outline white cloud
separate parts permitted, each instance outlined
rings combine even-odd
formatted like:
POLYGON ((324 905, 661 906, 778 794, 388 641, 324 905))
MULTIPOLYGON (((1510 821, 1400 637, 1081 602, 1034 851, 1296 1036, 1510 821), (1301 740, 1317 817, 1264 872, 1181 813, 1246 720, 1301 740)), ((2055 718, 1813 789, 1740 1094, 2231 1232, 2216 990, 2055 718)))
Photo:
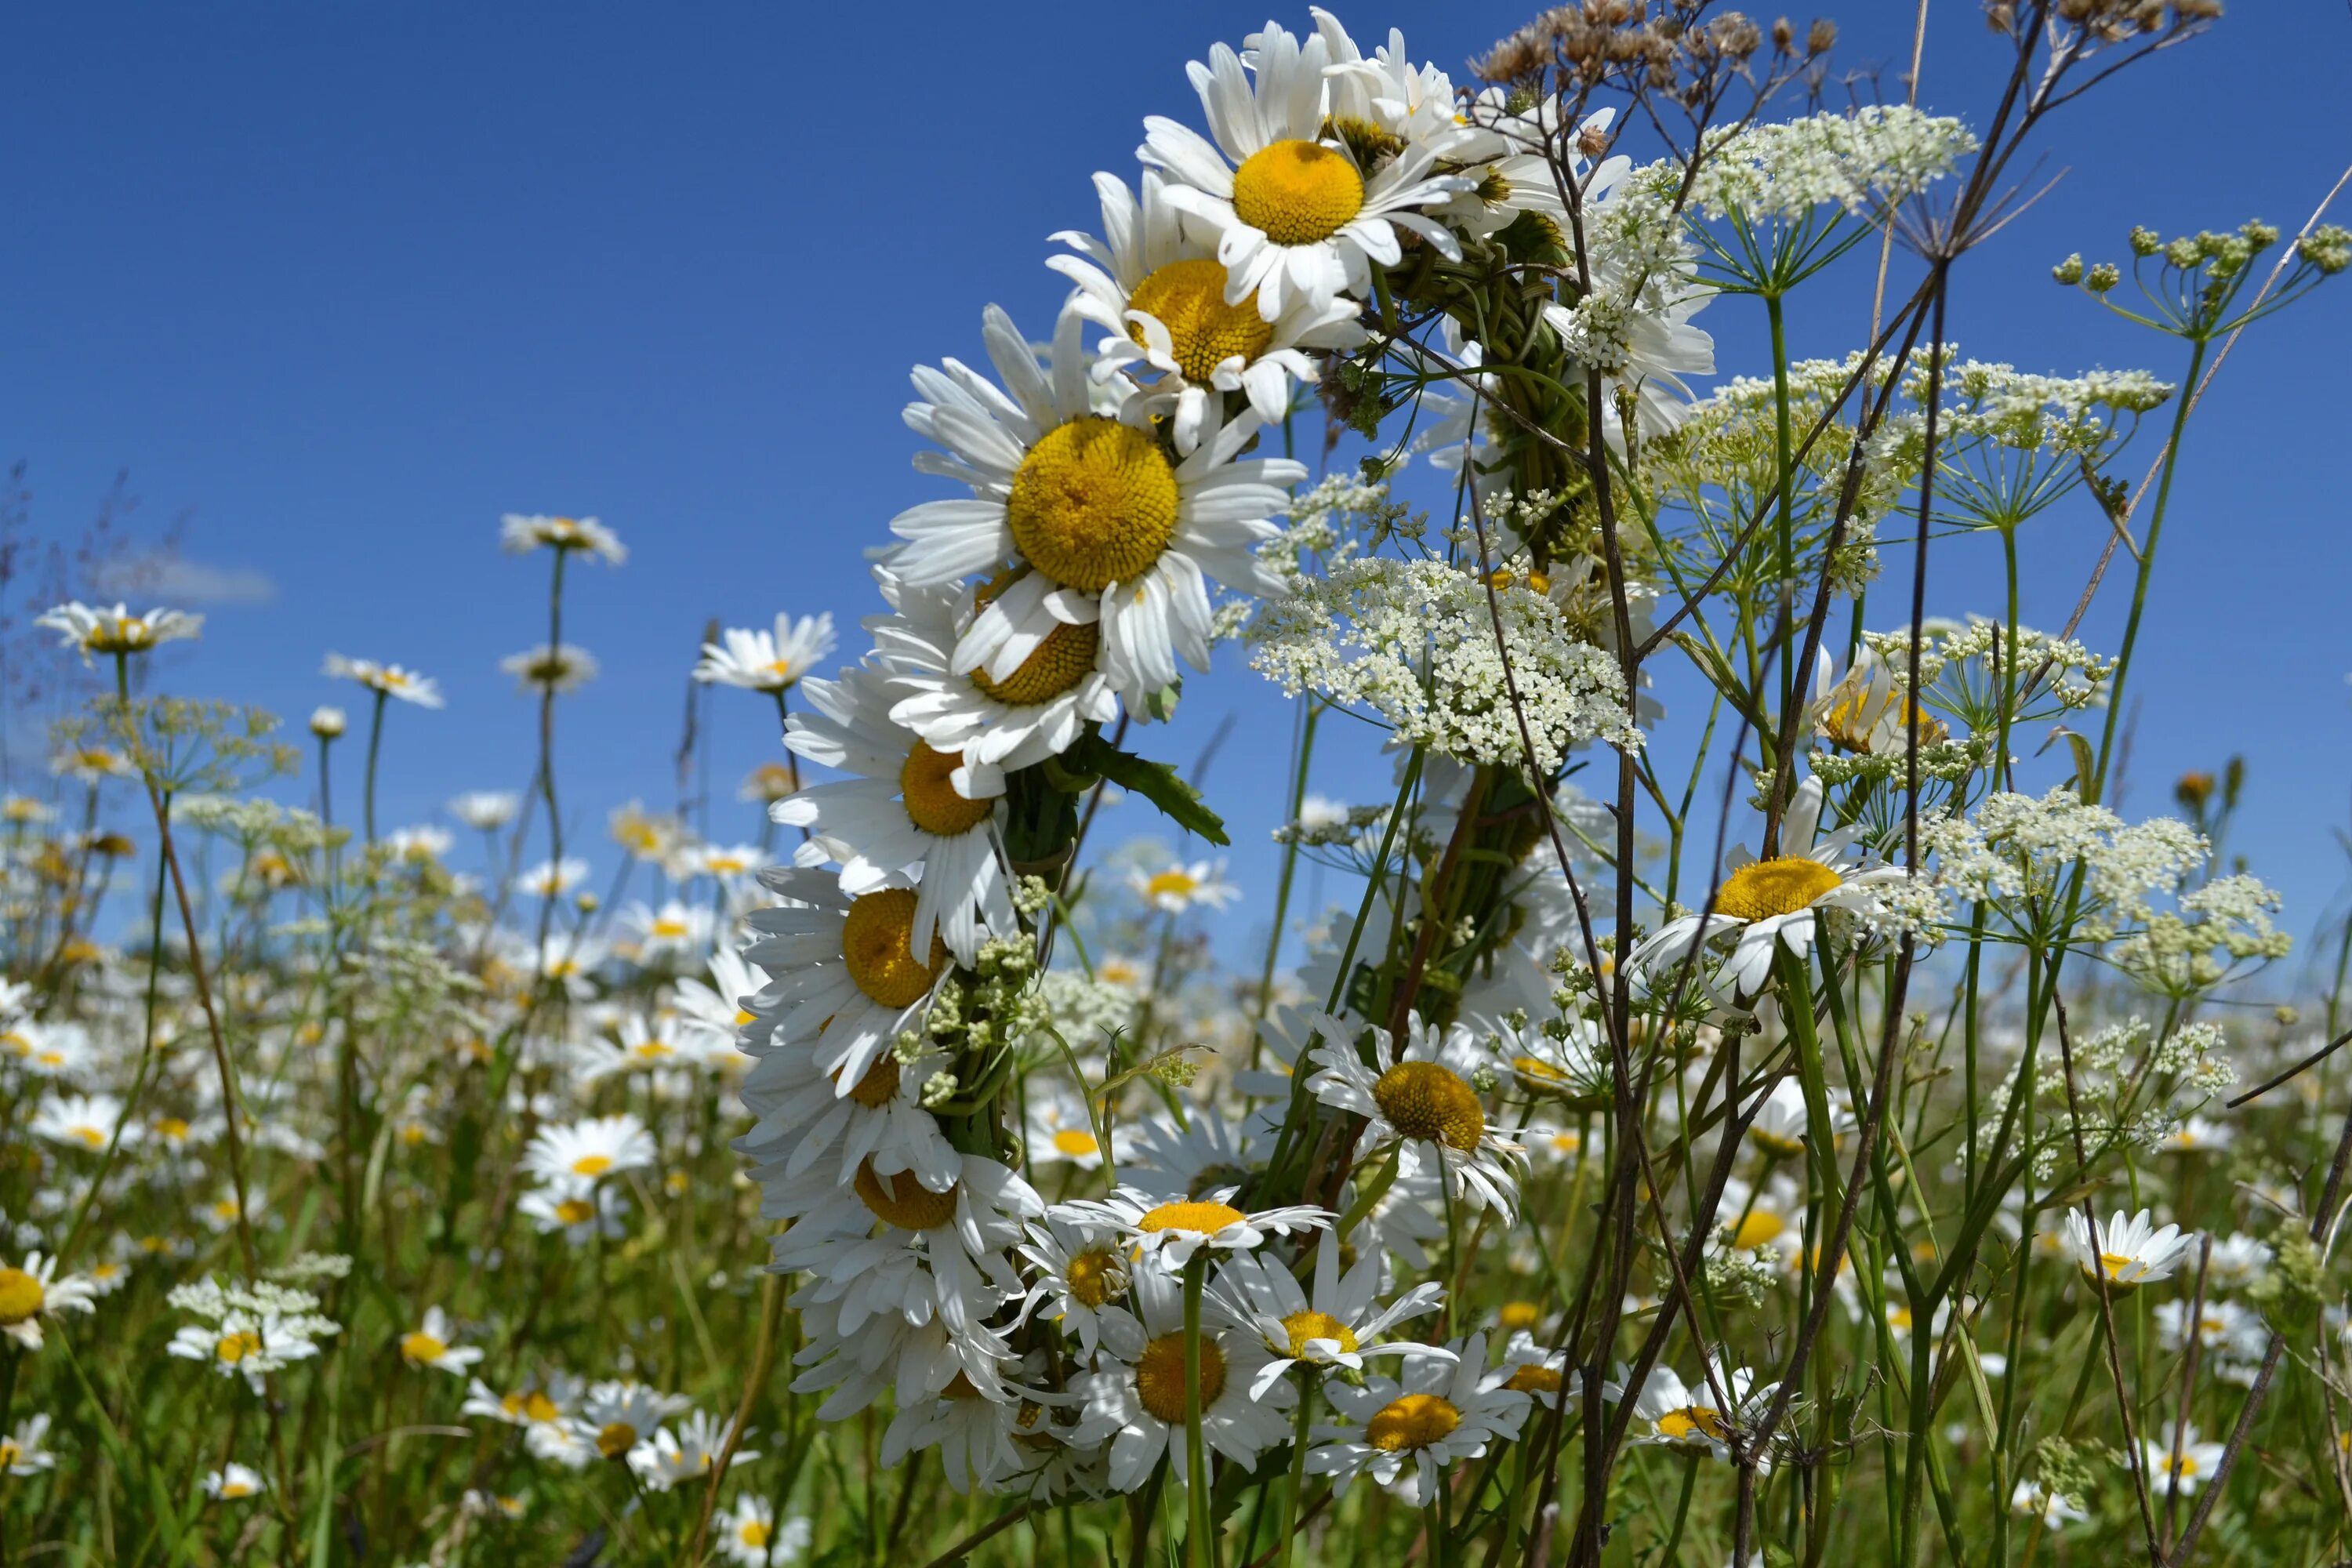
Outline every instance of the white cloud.
POLYGON ((122 598, 152 599, 173 606, 249 606, 268 603, 277 596, 277 585, 270 576, 255 567, 218 566, 174 555, 148 553, 122 555, 100 563, 91 574, 91 587, 99 593, 122 598))

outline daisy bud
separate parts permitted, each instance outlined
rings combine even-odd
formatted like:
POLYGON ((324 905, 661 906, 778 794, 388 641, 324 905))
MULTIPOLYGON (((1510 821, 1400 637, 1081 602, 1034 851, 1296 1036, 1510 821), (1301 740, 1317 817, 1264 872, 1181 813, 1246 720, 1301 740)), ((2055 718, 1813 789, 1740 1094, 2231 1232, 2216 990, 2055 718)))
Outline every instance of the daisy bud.
POLYGON ((347 727, 347 718, 342 709, 330 705, 321 705, 314 710, 308 725, 314 735, 324 741, 331 741, 343 734, 347 727))

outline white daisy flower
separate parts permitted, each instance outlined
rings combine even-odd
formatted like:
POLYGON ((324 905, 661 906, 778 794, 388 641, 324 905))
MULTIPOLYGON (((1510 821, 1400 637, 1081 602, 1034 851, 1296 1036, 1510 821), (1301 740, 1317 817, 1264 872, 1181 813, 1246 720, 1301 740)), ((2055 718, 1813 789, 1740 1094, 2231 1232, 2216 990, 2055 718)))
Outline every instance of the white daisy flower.
POLYGON ((587 649, 569 643, 559 645, 539 644, 502 658, 499 663, 501 672, 514 679, 522 691, 573 694, 597 676, 601 666, 587 649))
POLYGON ((781 692, 796 684, 833 651, 836 639, 830 613, 794 618, 779 612, 772 629, 726 627, 720 643, 706 643, 692 674, 696 681, 719 683, 757 691, 781 692))
MULTIPOLYGON (((628 1453, 628 1464, 650 1489, 663 1492, 683 1483, 709 1476, 726 1445, 730 1428, 707 1412, 695 1412, 687 1416, 676 1428, 661 1427, 628 1453)), ((729 1458, 729 1468, 760 1458, 759 1453, 739 1447, 729 1458)))
POLYGON ((567 1244, 575 1247, 590 1246, 600 1233, 608 1241, 626 1235, 625 1202, 619 1184, 568 1177, 541 1185, 523 1194, 517 1201, 517 1210, 531 1220, 541 1234, 562 1233, 567 1244))
MULTIPOLYGON (((1085 1096, 1060 1088, 1047 1089, 1032 1079, 1024 1141, 1029 1164, 1068 1164, 1087 1172, 1103 1168, 1105 1151, 1085 1096)), ((1114 1163, 1124 1163, 1129 1138, 1123 1126, 1114 1124, 1111 1152, 1114 1163)))
POLYGON ((740 950, 729 944, 710 952, 706 967, 707 980, 694 976, 680 977, 670 994, 680 1017, 680 1036, 688 1047, 705 1061, 722 1062, 730 1057, 745 1061, 737 1043, 746 1026, 757 1023, 759 1018, 744 1004, 761 988, 760 979, 740 950))
MULTIPOLYGON (((1755 1373, 1745 1368, 1717 1374, 1717 1382, 1686 1385, 1673 1370, 1660 1365, 1650 1373, 1633 1405, 1637 1422, 1646 1425, 1646 1430, 1638 1430, 1634 1442, 1700 1449, 1719 1459, 1729 1458, 1729 1439, 1742 1427, 1759 1418, 1778 1384, 1755 1386, 1755 1373), (1727 1398, 1728 1411, 1717 1402, 1727 1398)), ((1609 1385, 1603 1394, 1612 1404, 1624 1396, 1621 1386, 1609 1385)))
POLYGON ((2191 1116, 2174 1128, 2166 1137, 2161 1145, 2163 1152, 2178 1153, 2206 1153, 2225 1151, 2234 1142, 2234 1130, 2227 1124, 2215 1122, 2200 1116, 2191 1116))
POLYGON ((1132 1124, 1133 1150, 1116 1150, 1122 1182, 1161 1198, 1192 1197, 1237 1188, 1262 1162, 1261 1136, 1254 1126, 1240 1126, 1202 1106, 1181 1123, 1166 1114, 1151 1114, 1132 1124))
POLYGON ((645 967, 659 967, 681 960, 694 960, 709 948, 718 930, 719 916, 706 904, 688 904, 672 898, 657 907, 637 901, 620 911, 618 926, 636 946, 636 961, 645 967))
POLYGON ((1421 211, 1474 185, 1471 178, 1435 172, 1443 145, 1407 146, 1369 172, 1348 146, 1324 142, 1329 45, 1319 35, 1301 43, 1288 31, 1272 25, 1245 40, 1246 58, 1217 44, 1207 65, 1187 64, 1214 142, 1168 118, 1148 117, 1139 159, 1172 176, 1163 199, 1218 234, 1217 259, 1227 268, 1226 301, 1236 304, 1255 292, 1262 319, 1276 320, 1302 297, 1315 310, 1342 296, 1362 300, 1371 292, 1371 268, 1401 262, 1400 227, 1417 236, 1450 260, 1460 259, 1460 245, 1450 230, 1421 211))
POLYGON ((860 776, 816 784, 770 807, 771 820, 808 832, 794 858, 803 867, 837 861, 841 890, 854 899, 917 878, 911 943, 927 950, 936 936, 964 963, 973 962, 987 931, 1008 933, 1018 929, 993 831, 1003 777, 975 776, 958 752, 937 749, 890 717, 895 700, 884 668, 868 666, 845 670, 838 680, 809 679, 803 688, 813 710, 792 715, 785 744, 802 757, 860 776))
POLYGON ((447 811, 464 826, 486 833, 494 832, 510 824, 520 809, 520 797, 512 791, 475 791, 462 794, 449 800, 447 811))
POLYGON ((1801 1084, 1793 1077, 1780 1078, 1752 1109, 1748 1137, 1770 1155, 1793 1158, 1804 1152, 1810 1117, 1801 1084))
POLYGON ((501 517, 500 547, 508 552, 521 554, 541 546, 561 552, 583 552, 615 566, 625 560, 627 552, 615 532, 594 517, 572 517, 509 513, 501 517))
POLYGON ((1130 1282, 1129 1256, 1114 1243, 1116 1228, 1103 1221, 1074 1221, 1050 1214, 1041 1222, 1030 1224, 1017 1252, 1034 1271, 1034 1280, 1023 1300, 1017 1322, 1043 1308, 1048 1320, 1058 1322, 1065 1334, 1075 1334, 1088 1359, 1097 1353, 1106 1322, 1129 1317, 1118 1302, 1127 1294, 1130 1282))
POLYGON ((1872 865, 1854 850, 1858 824, 1816 838, 1823 792, 1818 777, 1809 777, 1797 786, 1782 820, 1780 856, 1759 861, 1743 845, 1731 850, 1711 911, 1672 920, 1636 949, 1627 965, 1637 985, 1655 986, 1704 942, 1728 936, 1736 944, 1718 978, 1743 996, 1756 995, 1769 979, 1775 953, 1783 949, 1802 959, 1810 951, 1822 911, 1834 910, 1867 914, 1878 910, 1874 889, 1906 877, 1901 868, 1872 865))
POLYGON ((1018 558, 1036 570, 1008 585, 982 609, 952 655, 956 668, 983 668, 991 681, 1009 680, 1055 626, 1100 619, 1101 667, 1133 707, 1178 680, 1177 658, 1206 669, 1212 618, 1207 580, 1258 595, 1279 592, 1280 584, 1255 553, 1288 502, 1284 487, 1304 480, 1304 466, 1283 458, 1234 459, 1262 424, 1252 410, 1220 426, 1209 410, 1195 450, 1173 458, 1150 430, 1096 412, 1079 314, 1066 308, 1045 367, 1001 309, 988 309, 982 336, 1005 391, 953 360, 914 373, 922 399, 906 412, 908 424, 945 449, 945 456, 918 458, 919 468, 970 484, 971 498, 922 503, 894 518, 892 531, 909 543, 892 556, 892 568, 911 586, 945 585, 1018 558))
POLYGON ((1118 176, 1099 173, 1093 179, 1102 205, 1104 240, 1074 230, 1049 237, 1081 254, 1048 258, 1047 265, 1076 283, 1076 310, 1111 335, 1097 349, 1093 372, 1097 380, 1123 372, 1143 383, 1133 395, 1148 411, 1172 411, 1176 448, 1180 454, 1195 450, 1213 400, 1221 393, 1243 393, 1261 420, 1278 425, 1288 413, 1294 385, 1313 385, 1318 378, 1313 350, 1351 350, 1366 339, 1354 301, 1297 295, 1274 319, 1262 316, 1254 294, 1228 300, 1226 268, 1216 258, 1217 235, 1196 218, 1191 224, 1164 199, 1166 177, 1149 168, 1141 174, 1139 200, 1118 176))
POLYGON ((1337 17, 1322 7, 1309 7, 1330 62, 1324 71, 1328 94, 1328 119, 1333 128, 1361 153, 1376 144, 1384 153, 1393 143, 1425 146, 1457 162, 1469 162, 1491 137, 1460 111, 1451 78, 1433 64, 1412 65, 1401 29, 1393 28, 1368 59, 1337 17))
POLYGON ((76 601, 55 606, 37 617, 35 625, 59 633, 63 647, 79 652, 86 666, 98 655, 116 657, 150 651, 164 641, 194 638, 200 634, 204 616, 160 607, 142 614, 130 613, 126 605, 119 604, 110 609, 91 607, 76 601))
POLYGON ((780 1530, 775 1526, 772 1503, 754 1490, 740 1491, 731 1506, 719 1516, 718 1539, 721 1554, 736 1568, 783 1568, 801 1562, 812 1543, 813 1529, 810 1520, 797 1515, 788 1516, 780 1530))
POLYGON ((1080 739, 1087 724, 1107 724, 1118 716, 1118 698, 1109 677, 1097 668, 1100 626, 1089 603, 1083 622, 1055 621, 1041 634, 1027 628, 1015 640, 1027 651, 1009 677, 994 680, 980 660, 960 666, 955 653, 973 620, 998 595, 1033 574, 1023 569, 1000 573, 984 584, 920 588, 898 586, 887 574, 877 574, 898 615, 868 621, 894 700, 888 717, 938 752, 961 757, 950 781, 982 798, 1002 794, 1002 775, 1063 753, 1080 739))
POLYGON ((2193 1496, 2200 1486, 2219 1470, 2226 1450, 2222 1443, 2201 1441, 2195 1425, 2189 1424, 2161 1438, 2142 1438, 2142 1447, 2151 1491, 2165 1496, 2176 1489, 2181 1497, 2193 1496), (2172 1437, 2178 1436, 2179 1456, 2176 1460, 2172 1437))
POLYGON ((1525 1147, 1490 1125, 1472 1078, 1490 1064, 1465 1028, 1423 1026, 1417 1013, 1410 1017, 1403 1047, 1394 1046, 1387 1030, 1321 1014, 1310 1019, 1322 1042, 1308 1052, 1316 1069, 1306 1088, 1324 1103, 1368 1119, 1358 1146, 1358 1165, 1368 1166, 1383 1150, 1395 1149, 1401 1177, 1432 1166, 1474 1207, 1494 1207, 1508 1219, 1516 1211, 1518 1175, 1527 1160, 1525 1147), (1355 1042, 1367 1035, 1373 1060, 1368 1064, 1355 1042))
POLYGON ((461 1414, 485 1416, 517 1427, 558 1426, 577 1412, 584 1393, 584 1381, 574 1374, 558 1372, 544 1379, 530 1379, 501 1395, 478 1377, 469 1381, 467 1394, 461 1406, 461 1414))
POLYGON ((446 705, 435 680, 396 664, 385 664, 375 660, 350 658, 331 652, 324 658, 323 673, 329 678, 352 680, 372 691, 427 709, 438 709, 446 705))
POLYGON ((572 1180, 590 1182, 653 1165, 657 1152, 655 1141, 639 1118, 626 1112, 540 1128, 523 1151, 522 1167, 545 1183, 572 1180))
POLYGON ((1035 1467, 1040 1458, 1027 1443, 1046 1441, 1045 1407, 1037 1391, 1013 1388, 1012 1400, 984 1398, 969 1379, 957 1379, 938 1397, 900 1406, 885 1430, 877 1462, 886 1468, 897 1467, 911 1454, 937 1447, 944 1479, 959 1497, 975 1489, 995 1492, 1011 1478, 1035 1467))
MULTIPOLYGON (((1132 1492, 1164 1458, 1176 1485, 1188 1485, 1188 1349, 1180 1282, 1158 1269, 1140 1269, 1133 1277, 1137 1318, 1118 1359, 1076 1380, 1072 1390, 1086 1401, 1069 1441, 1081 1447, 1109 1441, 1109 1480, 1115 1489, 1132 1492)), ((1204 1453, 1219 1454, 1246 1468, 1289 1435, 1286 1411, 1297 1398, 1289 1384, 1277 1383, 1263 1400, 1251 1396, 1265 1352, 1255 1334, 1203 1310, 1197 1348, 1198 1394, 1204 1453)))
POLYGON ((1283 1235, 1328 1227, 1336 1217, 1328 1210, 1312 1205, 1286 1205, 1247 1214, 1226 1202, 1234 1189, 1218 1189, 1202 1198, 1167 1201, 1139 1188, 1122 1186, 1106 1198, 1076 1200, 1055 1205, 1050 1214, 1071 1224, 1111 1226, 1137 1261, 1154 1260, 1160 1271, 1171 1276, 1181 1273, 1202 1247, 1217 1253, 1244 1252, 1262 1246, 1269 1232, 1283 1235))
POLYGON ((1419 1283, 1383 1308, 1378 1300, 1385 1260, 1369 1249, 1343 1277, 1339 1266, 1340 1247, 1328 1238, 1318 1240, 1312 1294, 1302 1288, 1289 1268, 1244 1253, 1223 1263, 1208 1289, 1234 1322, 1258 1332, 1272 1358, 1259 1372, 1251 1395, 1259 1397, 1295 1365, 1335 1366, 1360 1373, 1367 1355, 1453 1356, 1453 1350, 1412 1341, 1379 1342, 1379 1337, 1398 1322, 1438 1310, 1443 1302, 1443 1288, 1433 1281, 1419 1283))
POLYGON ((808 1340, 795 1363, 807 1368, 791 1385, 794 1393, 832 1390, 816 1410, 819 1420, 838 1421, 865 1409, 887 1393, 902 1405, 943 1393, 961 1375, 989 1395, 1004 1392, 1004 1374, 1013 1360, 1010 1346, 997 1331, 981 1326, 952 1333, 919 1290, 927 1286, 919 1255, 909 1251, 898 1255, 885 1274, 906 1282, 904 1310, 887 1305, 876 1316, 869 1289, 852 1293, 837 1281, 814 1280, 791 1298, 808 1340))
POLYGON ((243 1500, 257 1497, 268 1489, 268 1481, 259 1470, 232 1460, 219 1469, 208 1471, 203 1479, 202 1486, 206 1497, 216 1501, 243 1500))
POLYGON ((22 1266, 0 1266, 0 1332, 26 1350, 38 1351, 44 1342, 41 1319, 65 1311, 93 1312, 98 1290, 89 1280, 79 1275, 57 1276, 57 1258, 34 1251, 27 1254, 22 1266))
POLYGON ((2104 1274, 2112 1289, 2128 1289, 2170 1277, 2186 1258, 2197 1237, 2197 1232, 2183 1233, 2177 1224, 2156 1227, 2149 1209, 2129 1216, 2118 1209, 2104 1225, 2094 1226, 2079 1209, 2069 1209, 2064 1215, 2063 1250, 2089 1279, 2104 1274))
POLYGON ((2030 1517, 2040 1515, 2046 1529, 2057 1530, 2068 1523, 2086 1521, 2090 1516, 2081 1507, 2078 1500, 2065 1494, 2047 1492, 2038 1480, 2021 1479, 2013 1489, 2011 1505, 2013 1511, 2030 1517))
POLYGON ((1140 867, 1130 869, 1128 878, 1129 889, 1148 905, 1167 914, 1181 914, 1197 905, 1221 910, 1240 896, 1239 889, 1224 878, 1224 861, 1200 860, 1188 864, 1176 861, 1154 872, 1140 867))
POLYGON ((935 1117, 920 1106, 923 1086, 939 1057, 928 1054, 908 1062, 888 1048, 879 1053, 845 1095, 836 1072, 824 1069, 807 1045, 764 1041, 749 1047, 756 1060, 742 1082, 741 1099, 757 1121, 731 1145, 751 1164, 752 1178, 764 1184, 795 1178, 825 1159, 839 1183, 849 1183, 863 1163, 887 1176, 910 1171, 925 1186, 942 1191, 954 1180, 959 1160, 935 1117))
POLYGON ((669 1419, 691 1408, 691 1401, 683 1396, 666 1394, 630 1380, 611 1380, 593 1384, 576 1415, 566 1417, 566 1424, 583 1437, 596 1455, 607 1460, 624 1459, 669 1419))
POLYGON ((29 1129, 34 1136, 60 1145, 89 1151, 102 1151, 107 1147, 122 1115, 122 1102, 110 1095, 98 1094, 60 1096, 46 1099, 33 1116, 29 1129))
POLYGON ((1340 1419, 1317 1425, 1306 1464, 1310 1472, 1331 1476, 1335 1492, 1343 1492, 1358 1476, 1367 1473, 1386 1490, 1414 1508, 1432 1499, 1443 1468, 1463 1459, 1482 1457, 1493 1441, 1517 1436, 1529 1404, 1528 1395, 1507 1386, 1512 1369, 1487 1367, 1483 1331, 1453 1346, 1453 1359, 1420 1355, 1408 1362, 1395 1379, 1373 1373, 1360 1386, 1328 1378, 1322 1386, 1340 1419))
POLYGON ((744 1004, 755 1020, 745 1026, 747 1041, 772 1034, 779 1043, 806 1048, 845 1097, 851 1094, 900 1035, 918 1030, 934 986, 949 965, 946 942, 935 935, 923 960, 917 958, 910 944, 919 902, 913 887, 888 887, 853 897, 844 894, 833 874, 813 869, 771 869, 761 881, 787 904, 751 911, 746 921, 758 934, 744 954, 775 978, 744 1004))
POLYGON ((566 857, 562 859, 539 862, 519 873, 515 884, 518 890, 529 896, 542 899, 561 898, 579 888, 588 878, 591 869, 586 860, 574 857, 566 857))
POLYGON ((0 1436, 0 1473, 20 1478, 33 1476, 55 1467, 58 1456, 45 1446, 52 1417, 45 1413, 31 1415, 18 1422, 13 1431, 0 1436))
POLYGON ((402 1335, 398 1343, 402 1358, 407 1364, 462 1374, 486 1353, 480 1347, 458 1345, 451 1321, 442 1308, 436 1305, 427 1308, 419 1327, 402 1335))
POLYGON ((2272 1247, 2256 1237, 2242 1233, 2235 1233, 2215 1243, 2208 1263, 2209 1289, 2220 1290, 2239 1288, 2253 1283, 2267 1272, 2274 1257, 2272 1247))

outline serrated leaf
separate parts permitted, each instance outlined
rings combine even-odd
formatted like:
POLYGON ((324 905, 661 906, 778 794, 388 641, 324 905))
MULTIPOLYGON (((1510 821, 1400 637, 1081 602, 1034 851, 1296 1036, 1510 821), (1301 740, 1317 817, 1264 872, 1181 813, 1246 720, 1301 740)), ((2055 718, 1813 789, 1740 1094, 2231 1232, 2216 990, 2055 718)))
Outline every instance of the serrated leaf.
POLYGON ((1221 817, 1203 805, 1198 791, 1178 774, 1172 764, 1150 761, 1117 748, 1095 734, 1072 748, 1066 765, 1092 773, 1150 801, 1171 822, 1220 847, 1231 844, 1221 817))

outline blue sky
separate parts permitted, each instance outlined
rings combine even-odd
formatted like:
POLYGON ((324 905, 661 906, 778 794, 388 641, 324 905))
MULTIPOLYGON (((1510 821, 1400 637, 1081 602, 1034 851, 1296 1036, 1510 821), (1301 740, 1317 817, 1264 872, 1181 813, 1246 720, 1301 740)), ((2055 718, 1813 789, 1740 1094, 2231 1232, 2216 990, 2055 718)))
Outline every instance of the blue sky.
MULTIPOLYGON (((542 635, 544 564, 496 552, 504 510, 597 513, 630 542, 626 567, 578 573, 567 628, 603 659, 604 676, 564 711, 561 772, 583 814, 634 795, 666 803, 688 668, 703 624, 829 608, 846 625, 873 606, 860 556, 899 508, 940 491, 907 466, 916 440, 898 421, 910 363, 976 353, 980 306, 999 300, 1042 331, 1057 297, 1045 236, 1095 222, 1090 172, 1130 173, 1143 114, 1198 118, 1181 64, 1263 20, 1263 6, 496 5, 36 7, 14 18, 0 127, 14 243, 0 248, 0 458, 26 458, 40 528, 69 538, 124 468, 148 526, 187 510, 186 556, 213 574, 216 601, 202 646, 170 667, 176 689, 259 702, 296 719, 337 693, 316 671, 326 649, 413 663, 442 679, 448 710, 395 715, 383 800, 387 823, 425 820, 457 789, 520 785, 530 763, 529 710, 495 663, 542 635)), ((2351 656, 2340 599, 2352 558, 2337 469, 2352 284, 2338 284, 2242 343, 2193 431, 2146 636, 2128 809, 2161 809, 2176 773, 2244 752, 2252 773, 2236 848, 2288 893, 2301 931, 2343 884, 2351 656)), ((2056 121, 2028 178, 2060 184, 1961 268, 1952 332, 1968 353, 2049 372, 2139 364, 2177 376, 2171 347, 2045 280, 2058 257, 2118 255, 2126 226, 2298 226, 2352 148, 2352 110, 2336 77, 2349 23, 2341 5, 2313 5, 2298 48, 2251 16, 2138 68, 2056 121)), ((1237 721, 1208 785, 1235 827, 1237 868, 1262 921, 1287 721, 1276 692, 1234 663, 1195 683, 1160 753, 1188 761, 1227 713, 1237 721)), ((1980 119, 2001 63, 1971 4, 1938 4, 1920 101, 1980 119)), ((1517 6, 1476 2, 1353 10, 1359 37, 1402 24, 1416 52, 1454 67, 1523 16, 1517 6)), ((2027 620, 2062 624, 2101 541, 2095 518, 2067 512, 2028 540, 2027 620)), ((1846 16, 1836 59, 1896 98, 1911 7, 1875 0, 1846 16)), ((1843 353, 1867 324, 1865 263, 1818 288, 1794 316, 1797 353, 1843 353)), ((774 744, 760 700, 717 694, 719 798, 774 744)), ((1994 607, 1998 554, 1965 544, 1937 553, 1932 611, 1994 607)), ((1727 368, 1759 369, 1758 322, 1732 301, 1707 313, 1727 368)), ((1366 797, 1361 747, 1337 749, 1318 788, 1366 797)), ((2112 639, 2124 596, 2112 585, 2085 635, 2112 639)))

